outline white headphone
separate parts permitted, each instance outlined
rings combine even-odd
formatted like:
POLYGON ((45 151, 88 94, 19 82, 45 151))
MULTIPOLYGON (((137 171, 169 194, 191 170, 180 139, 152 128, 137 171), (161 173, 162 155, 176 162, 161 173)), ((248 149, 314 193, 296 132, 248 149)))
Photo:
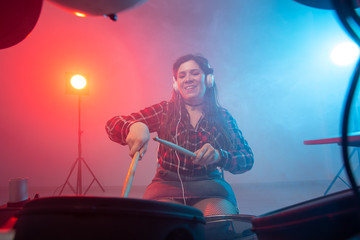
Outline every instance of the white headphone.
MULTIPOLYGON (((207 74, 206 77, 205 84, 207 88, 211 88, 213 87, 215 83, 214 76, 213 74, 207 74)), ((178 92, 179 91, 177 81, 174 76, 173 78, 173 90, 174 88, 175 92, 178 92)))

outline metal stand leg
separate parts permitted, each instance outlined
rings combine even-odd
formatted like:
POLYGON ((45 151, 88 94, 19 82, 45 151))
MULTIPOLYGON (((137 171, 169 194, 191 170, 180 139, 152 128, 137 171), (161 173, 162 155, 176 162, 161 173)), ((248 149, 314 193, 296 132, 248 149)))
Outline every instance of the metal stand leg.
POLYGON ((79 116, 78 123, 78 156, 70 171, 66 180, 62 187, 61 191, 60 191, 59 195, 61 195, 66 185, 69 185, 74 194, 79 195, 86 194, 94 182, 95 180, 104 193, 105 191, 103 187, 97 179, 92 171, 82 156, 81 136, 83 132, 81 129, 81 97, 79 94, 78 109, 78 118, 79 116), (82 168, 81 164, 84 163, 88 170, 91 174, 93 178, 93 179, 83 194, 82 189, 82 168), (78 169, 77 170, 77 178, 76 189, 69 183, 69 179, 76 165, 77 165, 78 169))
MULTIPOLYGON (((324 195, 328 195, 327 194, 332 187, 335 182, 338 178, 348 187, 351 188, 351 187, 340 175, 344 169, 344 163, 341 168, 338 172, 336 176, 335 176, 330 184, 326 190, 324 194, 324 195)), ((357 150, 356 147, 351 153, 349 157, 350 160, 352 156, 357 150)))

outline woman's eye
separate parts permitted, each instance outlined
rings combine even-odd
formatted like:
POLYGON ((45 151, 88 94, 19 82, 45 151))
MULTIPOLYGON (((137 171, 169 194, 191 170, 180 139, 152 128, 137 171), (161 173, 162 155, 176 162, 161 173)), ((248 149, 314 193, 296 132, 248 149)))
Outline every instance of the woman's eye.
POLYGON ((199 71, 196 71, 192 72, 192 75, 196 75, 195 76, 200 74, 200 72, 199 71))

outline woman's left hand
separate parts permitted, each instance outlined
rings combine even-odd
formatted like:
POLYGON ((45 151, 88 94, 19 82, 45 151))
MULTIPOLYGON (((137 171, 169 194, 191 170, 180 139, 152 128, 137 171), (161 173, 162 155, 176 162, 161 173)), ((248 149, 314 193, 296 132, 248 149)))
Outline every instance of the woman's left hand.
POLYGON ((196 151, 195 152, 196 156, 193 161, 194 164, 196 164, 204 166, 216 163, 217 162, 220 160, 220 156, 219 151, 214 148, 213 148, 211 144, 207 143, 201 147, 201 148, 196 151))

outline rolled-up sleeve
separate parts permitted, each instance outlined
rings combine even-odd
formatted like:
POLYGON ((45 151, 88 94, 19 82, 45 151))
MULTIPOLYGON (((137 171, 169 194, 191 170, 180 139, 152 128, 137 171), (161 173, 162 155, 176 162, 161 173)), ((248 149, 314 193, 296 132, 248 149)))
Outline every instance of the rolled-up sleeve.
POLYGON ((130 130, 130 126, 136 122, 142 122, 148 126, 150 132, 154 132, 158 130, 160 126, 161 122, 161 116, 168 105, 167 101, 163 101, 162 103, 156 104, 132 114, 125 116, 116 116, 107 121, 105 128, 109 138, 113 141, 121 144, 126 146, 126 138, 130 130))

